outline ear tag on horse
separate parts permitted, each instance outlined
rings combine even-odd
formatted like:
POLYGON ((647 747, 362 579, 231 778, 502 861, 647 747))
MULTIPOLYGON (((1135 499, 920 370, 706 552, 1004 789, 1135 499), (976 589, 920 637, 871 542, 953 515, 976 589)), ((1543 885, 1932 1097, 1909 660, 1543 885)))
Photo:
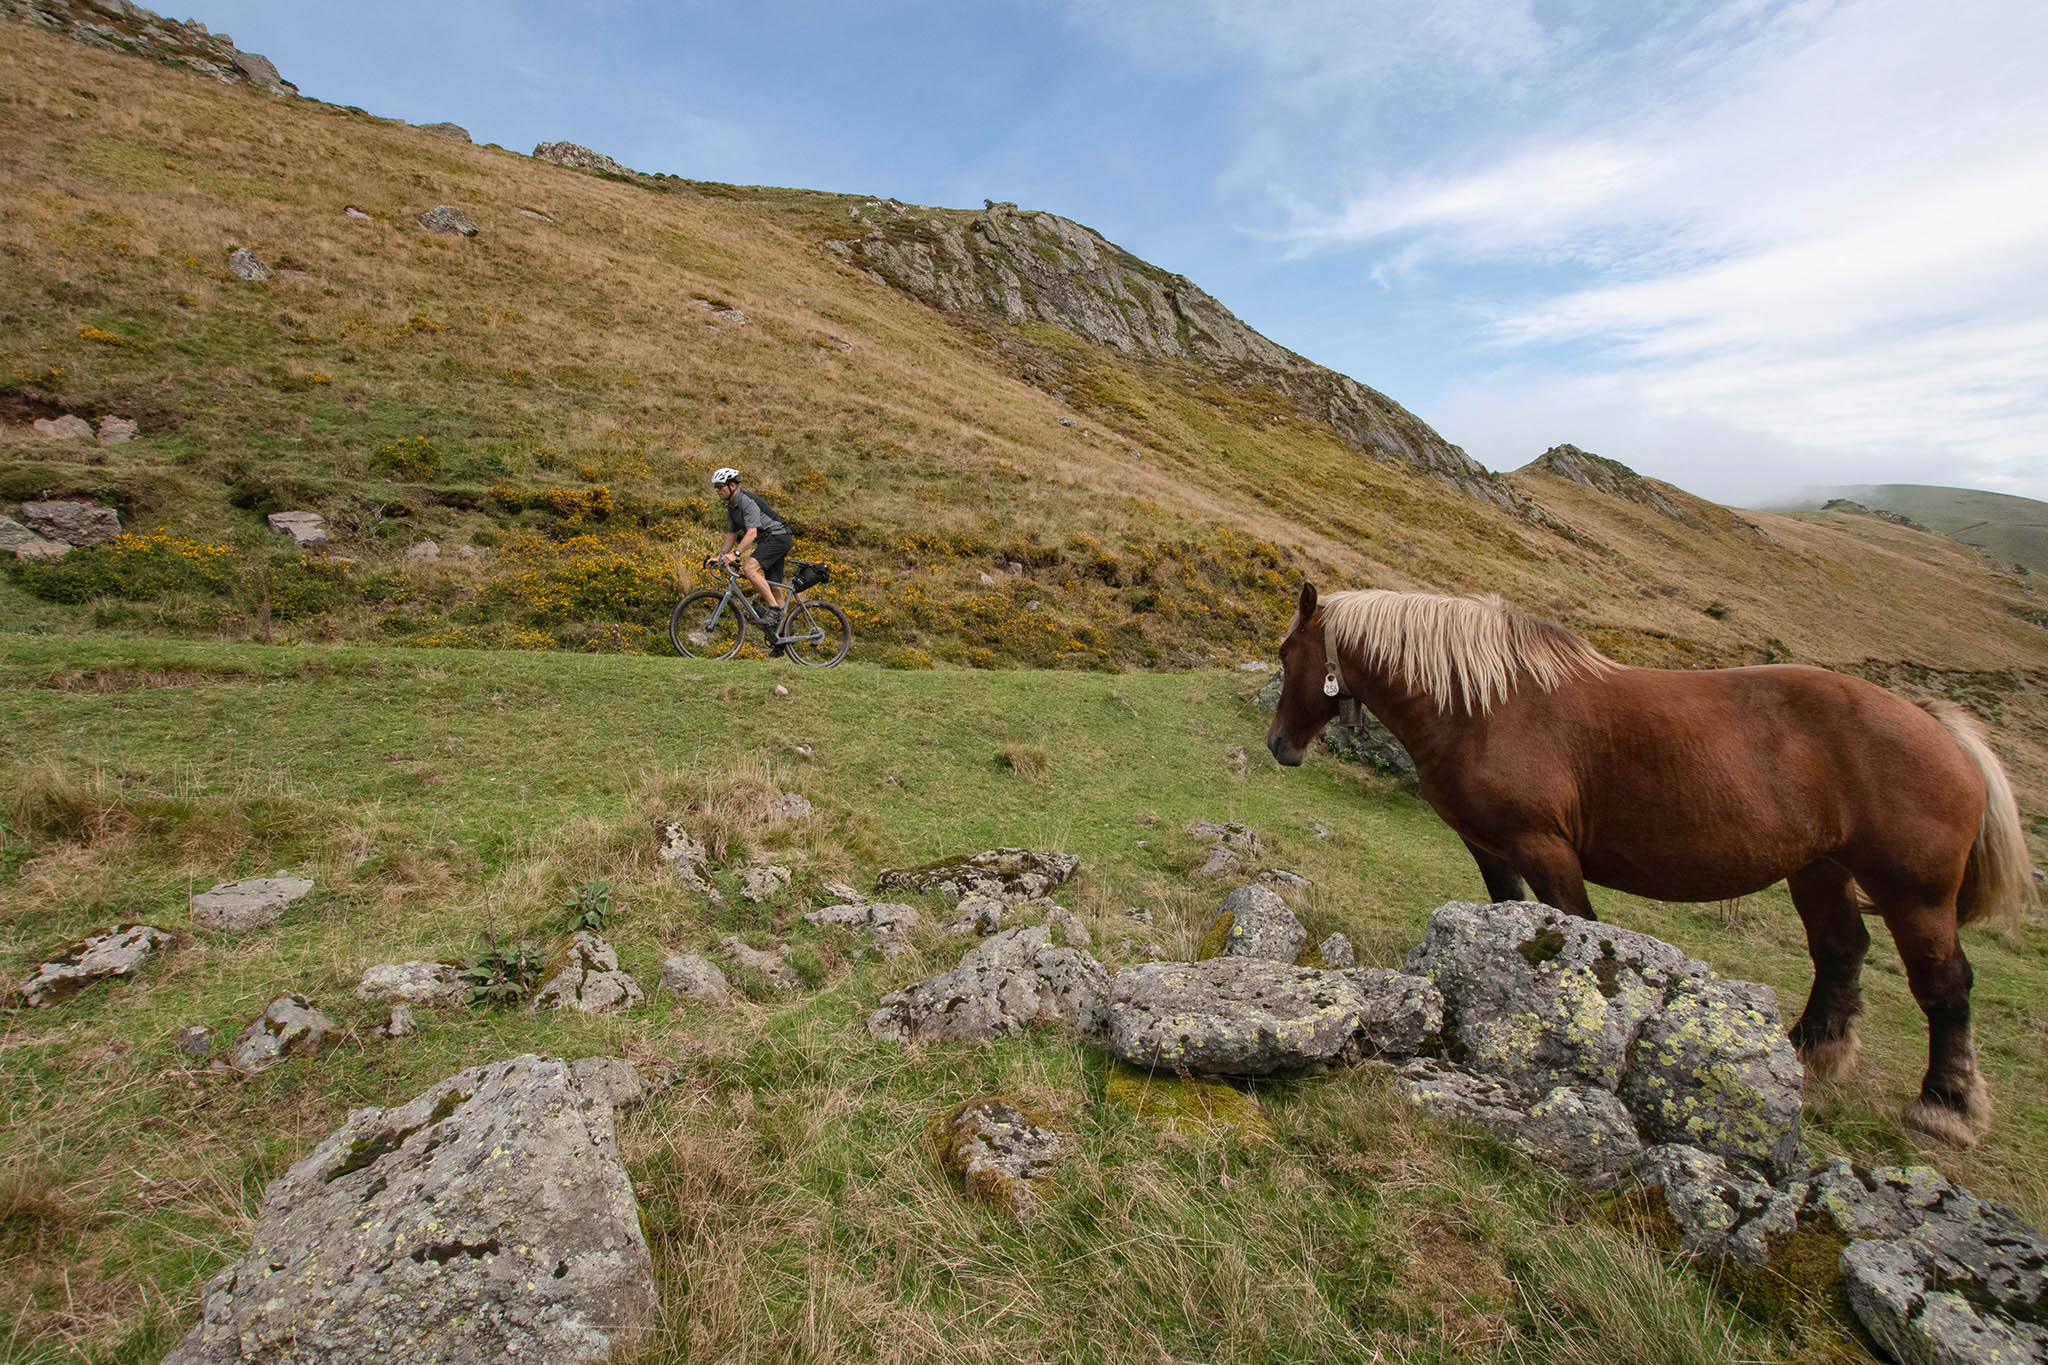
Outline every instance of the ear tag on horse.
POLYGON ((1339 678, 1333 667, 1326 674, 1322 689, 1326 697, 1337 697, 1340 690, 1339 678))

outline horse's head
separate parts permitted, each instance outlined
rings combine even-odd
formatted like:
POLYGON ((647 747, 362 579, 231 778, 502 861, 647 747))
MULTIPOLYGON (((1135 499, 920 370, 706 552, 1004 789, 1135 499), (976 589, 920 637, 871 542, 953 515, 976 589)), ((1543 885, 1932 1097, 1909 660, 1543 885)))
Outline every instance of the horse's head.
POLYGON ((1313 583, 1303 582, 1297 613, 1280 650, 1284 677, 1278 703, 1267 737, 1267 746, 1279 764, 1297 767, 1302 761, 1308 745, 1339 712, 1339 701, 1324 685, 1332 675, 1326 655, 1324 632, 1317 614, 1317 593, 1313 583))

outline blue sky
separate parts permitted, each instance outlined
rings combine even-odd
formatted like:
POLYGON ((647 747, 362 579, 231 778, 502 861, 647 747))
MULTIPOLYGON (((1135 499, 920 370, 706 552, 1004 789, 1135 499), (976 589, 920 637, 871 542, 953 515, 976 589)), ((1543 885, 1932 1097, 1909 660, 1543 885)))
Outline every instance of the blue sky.
POLYGON ((1493 468, 1513 468, 1566 440, 1722 501, 1757 503, 1807 484, 1906 481, 1978 486, 2048 498, 2048 8, 2035 0, 1755 0, 1663 4, 1489 0, 950 0, 539 3, 205 0, 199 19, 272 59, 307 95, 417 122, 449 119, 514 150, 567 138, 649 172, 867 193, 959 207, 1002 198, 1076 218, 1156 264, 1187 274, 1273 339, 1389 393, 1493 468))

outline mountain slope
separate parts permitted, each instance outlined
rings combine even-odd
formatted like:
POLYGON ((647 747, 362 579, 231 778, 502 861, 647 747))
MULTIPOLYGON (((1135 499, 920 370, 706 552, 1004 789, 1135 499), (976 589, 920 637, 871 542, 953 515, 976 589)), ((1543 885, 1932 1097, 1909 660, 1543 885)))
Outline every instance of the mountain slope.
POLYGON ((1910 518, 1943 535, 1979 549, 2002 563, 2018 564, 2035 573, 2048 573, 2048 502, 1989 491, 1906 484, 1860 485, 1827 490, 1815 500, 1843 498, 1910 518))

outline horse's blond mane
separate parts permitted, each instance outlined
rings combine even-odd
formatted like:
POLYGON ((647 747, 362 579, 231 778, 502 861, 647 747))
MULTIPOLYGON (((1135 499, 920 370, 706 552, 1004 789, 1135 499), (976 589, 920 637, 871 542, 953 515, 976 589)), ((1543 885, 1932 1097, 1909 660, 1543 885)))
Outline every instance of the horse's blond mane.
POLYGON ((1580 637, 1559 626, 1522 615, 1494 596, 1455 597, 1381 590, 1335 592, 1321 599, 1320 612, 1329 643, 1341 651, 1358 650, 1368 666, 1405 678, 1430 696, 1444 712, 1461 703, 1468 714, 1481 715, 1509 696, 1523 679, 1545 692, 1578 676, 1589 676, 1620 667, 1580 637))

